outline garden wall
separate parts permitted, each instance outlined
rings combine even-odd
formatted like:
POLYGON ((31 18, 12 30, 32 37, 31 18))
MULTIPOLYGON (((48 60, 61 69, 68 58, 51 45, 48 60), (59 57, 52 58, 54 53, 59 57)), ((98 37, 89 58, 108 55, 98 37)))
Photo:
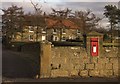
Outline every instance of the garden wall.
POLYGON ((30 43, 23 46, 22 45, 21 52, 28 53, 33 55, 38 58, 39 64, 39 68, 40 78, 61 77, 72 77, 76 76, 77 77, 118 77, 120 73, 120 67, 119 63, 120 57, 118 54, 118 47, 103 47, 103 51, 101 55, 99 56, 93 57, 89 55, 86 49, 86 48, 78 46, 54 46, 52 43, 48 42, 43 42, 39 43, 30 43))
POLYGON ((120 59, 118 55, 118 47, 111 48, 109 47, 103 47, 103 54, 101 56, 93 57, 88 55, 85 48, 78 46, 59 46, 57 47, 51 44, 52 43, 47 43, 47 46, 46 43, 42 43, 43 47, 42 48, 42 53, 41 57, 42 57, 41 67, 42 71, 40 71, 40 76, 41 78, 48 77, 71 77, 75 76, 82 77, 118 77, 119 75, 120 70, 119 67, 120 67, 118 61, 120 59))

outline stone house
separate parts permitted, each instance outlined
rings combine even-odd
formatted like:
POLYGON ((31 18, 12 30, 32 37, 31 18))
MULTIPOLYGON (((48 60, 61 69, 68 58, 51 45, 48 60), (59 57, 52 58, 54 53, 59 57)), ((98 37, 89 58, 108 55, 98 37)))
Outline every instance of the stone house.
POLYGON ((48 17, 42 17, 44 16, 39 17, 39 20, 38 21, 34 18, 33 17, 31 18, 30 16, 26 18, 26 22, 24 24, 23 30, 21 34, 21 32, 17 32, 16 35, 12 41, 21 41, 25 42, 32 41, 36 42, 37 41, 42 41, 46 40, 51 41, 65 41, 71 39, 75 39, 73 40, 77 39, 81 40, 83 39, 82 34, 81 28, 74 22, 69 19, 56 19, 48 17), (36 20, 36 22, 34 21, 36 20))
POLYGON ((46 40, 46 31, 43 29, 45 29, 45 25, 44 18, 43 16, 35 16, 37 17, 33 16, 25 16, 25 21, 23 25, 25 25, 23 27, 23 31, 21 32, 17 32, 16 35, 12 41, 21 41, 26 42, 33 41, 33 42, 46 40))
POLYGON ((82 39, 83 37, 82 38, 82 33, 80 27, 72 21, 68 19, 63 19, 59 20, 61 19, 46 18, 45 20, 46 24, 47 39, 49 41, 64 41, 72 39, 76 40, 74 39, 82 39))

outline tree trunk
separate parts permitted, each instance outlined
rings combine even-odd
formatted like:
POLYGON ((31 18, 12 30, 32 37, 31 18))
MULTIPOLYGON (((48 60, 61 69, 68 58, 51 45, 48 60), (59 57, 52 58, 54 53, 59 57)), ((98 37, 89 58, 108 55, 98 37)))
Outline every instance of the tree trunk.
POLYGON ((62 28, 60 28, 60 41, 62 41, 62 28))
POLYGON ((111 42, 112 44, 113 35, 113 31, 112 33, 113 30, 113 26, 111 21, 111 42))
POLYGON ((36 34, 36 41, 38 41, 38 27, 37 25, 36 34))

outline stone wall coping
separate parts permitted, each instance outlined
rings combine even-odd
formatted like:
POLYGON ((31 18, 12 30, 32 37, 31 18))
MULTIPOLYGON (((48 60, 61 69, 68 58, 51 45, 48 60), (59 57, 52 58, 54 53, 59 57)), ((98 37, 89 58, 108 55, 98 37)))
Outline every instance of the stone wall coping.
POLYGON ((95 31, 93 31, 89 33, 88 32, 87 36, 102 36, 104 35, 95 31))

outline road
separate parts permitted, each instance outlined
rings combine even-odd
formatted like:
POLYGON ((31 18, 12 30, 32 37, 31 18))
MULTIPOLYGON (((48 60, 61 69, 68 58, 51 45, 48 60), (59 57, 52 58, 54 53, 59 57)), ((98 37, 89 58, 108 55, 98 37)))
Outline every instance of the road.
POLYGON ((2 73, 3 77, 12 78, 34 78, 36 73, 34 68, 31 64, 30 61, 26 60, 28 59, 22 58, 25 56, 21 56, 21 53, 8 50, 4 49, 3 48, 2 55, 2 73))
POLYGON ((104 79, 106 78, 56 78, 40 79, 35 79, 35 75, 37 74, 35 71, 34 66, 32 66, 30 62, 23 58, 25 56, 21 56, 21 53, 12 51, 11 50, 7 50, 3 48, 2 55, 2 76, 3 76, 2 78, 3 82, 118 82, 118 79, 113 78, 107 79, 109 78, 104 79))

